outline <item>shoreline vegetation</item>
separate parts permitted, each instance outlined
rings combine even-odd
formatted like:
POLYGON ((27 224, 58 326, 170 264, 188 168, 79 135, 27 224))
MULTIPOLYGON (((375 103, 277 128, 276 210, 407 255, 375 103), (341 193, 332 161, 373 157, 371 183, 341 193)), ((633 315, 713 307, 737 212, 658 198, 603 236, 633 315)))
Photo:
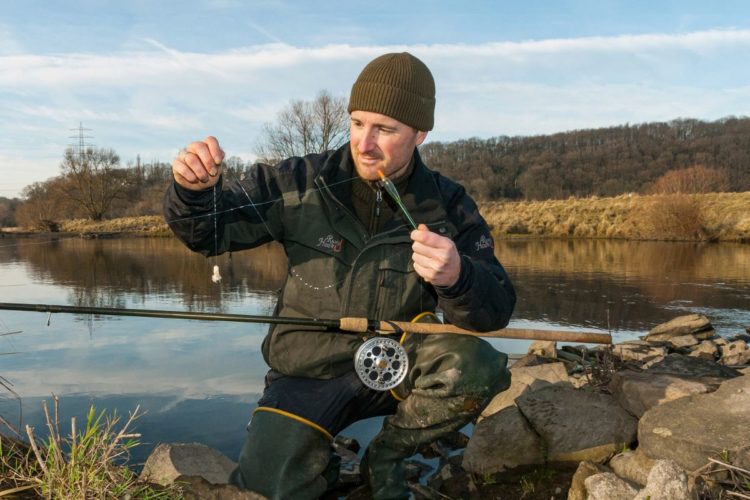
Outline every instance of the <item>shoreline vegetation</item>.
MULTIPOLYGON (((519 237, 644 240, 722 242, 750 242, 750 191, 738 193, 664 194, 642 195, 632 193, 613 197, 570 198, 562 200, 528 201, 499 201, 478 203, 481 212, 491 227, 496 237, 505 238, 519 237)), ((139 236, 168 237, 171 233, 161 215, 146 215, 98 221, 79 219, 60 221, 57 233, 78 234, 84 237, 139 236)), ((28 228, 0 228, 0 232, 19 235, 45 234, 39 230, 28 228)))

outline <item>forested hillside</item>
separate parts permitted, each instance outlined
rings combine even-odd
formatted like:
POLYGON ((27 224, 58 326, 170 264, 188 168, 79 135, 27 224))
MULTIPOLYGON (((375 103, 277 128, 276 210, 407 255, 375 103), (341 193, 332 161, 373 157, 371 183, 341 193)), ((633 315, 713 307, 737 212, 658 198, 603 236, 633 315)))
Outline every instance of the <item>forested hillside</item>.
POLYGON ((648 193, 656 180, 669 171, 701 166, 718 171, 725 176, 727 191, 750 191, 750 118, 727 117, 712 123, 692 119, 676 120, 666 123, 653 123, 574 131, 541 136, 480 139, 475 138, 453 142, 430 142, 419 149, 428 165, 465 185, 474 196, 481 200, 514 199, 540 199, 616 195, 629 192, 648 193))

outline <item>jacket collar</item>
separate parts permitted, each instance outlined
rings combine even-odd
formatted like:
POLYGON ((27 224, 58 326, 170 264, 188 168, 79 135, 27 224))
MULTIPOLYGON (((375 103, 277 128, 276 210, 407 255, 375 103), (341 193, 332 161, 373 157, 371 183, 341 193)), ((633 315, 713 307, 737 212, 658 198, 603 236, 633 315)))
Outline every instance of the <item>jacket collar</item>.
MULTIPOLYGON (((423 223, 427 224, 445 220, 447 216, 444 206, 443 196, 438 185, 439 175, 428 168, 423 162, 417 148, 414 152, 414 169, 408 182, 406 190, 402 195, 402 200, 417 224, 423 223)), ((325 197, 326 193, 330 194, 337 202, 351 210, 351 177, 356 174, 348 141, 328 157, 318 174, 316 181, 325 197)), ((385 226, 385 231, 397 228, 400 225, 404 225, 403 218, 399 217, 385 226)))

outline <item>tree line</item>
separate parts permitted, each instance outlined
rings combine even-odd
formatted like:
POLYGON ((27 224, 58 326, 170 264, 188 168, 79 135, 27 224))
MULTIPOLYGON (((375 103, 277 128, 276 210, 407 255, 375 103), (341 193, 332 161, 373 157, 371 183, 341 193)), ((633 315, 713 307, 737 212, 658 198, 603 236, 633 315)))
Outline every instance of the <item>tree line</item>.
POLYGON ((574 131, 529 137, 511 137, 503 136, 487 139, 474 138, 450 142, 433 142, 423 145, 420 151, 426 163, 431 167, 462 183, 479 200, 518 199, 542 200, 593 196, 613 196, 628 192, 647 193, 659 190, 658 180, 670 172, 676 172, 700 166, 723 178, 720 191, 750 191, 750 118, 727 117, 713 122, 690 119, 574 131))
MULTIPOLYGON (((476 200, 524 199, 535 200, 598 196, 613 196, 624 193, 750 191, 750 118, 727 117, 713 122, 690 119, 564 132, 551 135, 477 138, 446 142, 430 142, 420 147, 420 153, 428 166, 463 184, 476 200)), ((0 198, 0 226, 19 225, 54 230, 60 220, 75 218, 94 219, 160 214, 163 192, 171 180, 171 165, 160 161, 142 162, 140 157, 123 167, 114 150, 89 148, 80 151, 70 148, 64 152, 59 176, 25 187, 21 200, 0 198)), ((348 140, 348 117, 345 100, 321 91, 314 101, 293 101, 278 113, 275 121, 264 126, 255 149, 256 156, 263 161, 272 162, 280 158, 324 151, 337 147, 348 140)), ((225 160, 225 167, 238 177, 251 163, 235 156, 225 160)))

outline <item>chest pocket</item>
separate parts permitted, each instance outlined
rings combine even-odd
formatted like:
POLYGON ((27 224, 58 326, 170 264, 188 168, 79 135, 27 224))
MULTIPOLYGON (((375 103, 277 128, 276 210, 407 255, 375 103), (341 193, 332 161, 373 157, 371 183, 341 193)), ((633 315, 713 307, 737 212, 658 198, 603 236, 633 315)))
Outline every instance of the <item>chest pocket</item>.
POLYGON ((389 247, 387 256, 381 260, 378 270, 378 293, 375 315, 380 319, 408 321, 424 310, 434 310, 435 304, 428 290, 429 285, 423 281, 415 271, 411 257, 412 253, 410 244, 404 244, 397 247, 389 247))

